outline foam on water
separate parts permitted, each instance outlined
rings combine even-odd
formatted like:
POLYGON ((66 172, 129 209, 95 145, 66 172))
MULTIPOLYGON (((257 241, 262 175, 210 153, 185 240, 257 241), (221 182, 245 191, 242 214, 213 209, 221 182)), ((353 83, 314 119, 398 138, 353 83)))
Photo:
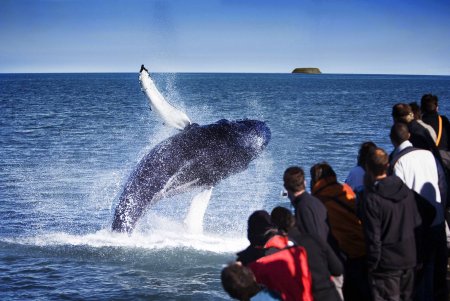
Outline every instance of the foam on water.
POLYGON ((132 248, 138 248, 152 250, 157 250, 181 248, 190 249, 215 253, 233 253, 241 249, 245 248, 248 243, 246 239, 242 234, 225 236, 209 233, 192 233, 181 223, 177 221, 171 221, 162 217, 158 219, 155 216, 153 229, 138 229, 131 235, 113 232, 107 229, 103 229, 96 232, 82 235, 77 235, 64 232, 60 232, 46 233, 27 237, 7 238, 3 239, 3 242, 44 247, 63 246, 85 246, 94 248, 111 247, 118 247, 127 249, 132 248))

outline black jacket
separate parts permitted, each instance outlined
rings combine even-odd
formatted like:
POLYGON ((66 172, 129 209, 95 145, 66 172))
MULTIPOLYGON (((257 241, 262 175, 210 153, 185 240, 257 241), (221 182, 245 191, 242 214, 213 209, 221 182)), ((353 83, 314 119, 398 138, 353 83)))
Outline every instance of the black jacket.
POLYGON ((313 235, 321 239, 326 242, 330 240, 330 233, 326 207, 323 204, 320 200, 311 195, 307 192, 304 192, 293 201, 295 208, 296 225, 301 233, 305 233, 313 235))
MULTIPOLYGON (((450 123, 447 117, 442 115, 441 114, 442 122, 442 132, 440 142, 438 146, 439 150, 448 150, 450 145, 449 141, 450 137, 449 133, 450 129, 450 123)), ((436 135, 438 135, 439 129, 439 123, 438 118, 439 114, 436 112, 432 113, 426 113, 422 115, 422 120, 426 123, 433 127, 436 133, 436 135)))
POLYGON ((337 241, 330 230, 330 227, 328 219, 328 213, 326 208, 320 200, 305 191, 305 192, 295 198, 293 202, 295 209, 296 225, 300 232, 312 235, 329 244, 341 261, 345 261, 345 256, 340 249, 337 241))
POLYGON ((409 123, 408 124, 408 128, 410 132, 410 137, 409 141, 413 144, 413 146, 418 148, 428 150, 433 152, 436 148, 436 146, 431 136, 426 128, 420 124, 415 120, 413 120, 409 123))
POLYGON ((367 259, 369 271, 400 270, 415 267, 417 262, 416 239, 415 237, 417 229, 421 226, 421 219, 417 209, 414 194, 397 176, 389 176, 372 185, 365 188, 362 206, 362 210, 363 226, 367 243, 367 259))
POLYGON ((408 124, 408 128, 410 132, 410 136, 409 140, 414 147, 431 151, 436 159, 443 165, 443 162, 437 146, 436 145, 429 132, 425 127, 420 124, 415 120, 413 120, 408 124))
POLYGON ((331 280, 331 276, 338 276, 343 274, 344 270, 342 263, 328 244, 319 239, 313 235, 300 233, 297 228, 294 228, 289 231, 288 235, 289 239, 297 245, 304 247, 307 253, 307 258, 312 278, 312 292, 315 300, 321 301, 330 300, 341 301, 340 297, 333 282, 331 280))
POLYGON ((261 247, 257 247, 250 245, 246 248, 246 249, 237 253, 237 257, 236 261, 240 261, 246 267, 249 263, 253 262, 266 255, 266 250, 261 247))

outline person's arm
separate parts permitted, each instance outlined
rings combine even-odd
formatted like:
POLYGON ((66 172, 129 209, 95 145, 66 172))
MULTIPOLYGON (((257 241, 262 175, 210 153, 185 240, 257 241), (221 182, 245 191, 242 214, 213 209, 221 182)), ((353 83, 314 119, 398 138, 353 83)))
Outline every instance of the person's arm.
POLYGON ((321 222, 317 220, 317 216, 314 212, 313 208, 309 206, 304 206, 298 210, 297 210, 296 214, 297 222, 299 230, 303 233, 307 233, 318 237, 325 241, 329 240, 328 239, 328 235, 326 227, 328 226, 324 223, 323 225, 319 224, 321 222))
POLYGON ((445 150, 449 151, 450 149, 450 123, 447 117, 442 115, 440 115, 442 119, 443 125, 442 123, 443 129, 444 131, 445 129, 447 136, 447 149, 445 150))
POLYGON ((319 245, 324 252, 326 256, 329 271, 332 276, 339 276, 343 274, 344 272, 344 267, 341 261, 336 254, 329 244, 318 239, 316 239, 317 244, 319 245))
POLYGON ((377 269, 380 260, 381 254, 381 223, 380 218, 379 209, 376 203, 371 200, 370 197, 366 198, 363 203, 363 226, 366 239, 367 249, 367 260, 369 272, 377 269))
POLYGON ((399 159, 395 164, 393 168, 393 174, 401 179, 403 183, 407 183, 406 179, 406 175, 407 173, 405 171, 401 161, 399 159))

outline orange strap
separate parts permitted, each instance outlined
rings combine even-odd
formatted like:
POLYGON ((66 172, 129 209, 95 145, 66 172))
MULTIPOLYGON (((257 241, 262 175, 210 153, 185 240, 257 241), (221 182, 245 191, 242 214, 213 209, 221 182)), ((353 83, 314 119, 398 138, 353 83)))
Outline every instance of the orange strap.
POLYGON ((440 115, 438 115, 438 132, 436 142, 436 146, 438 146, 440 142, 442 134, 442 119, 440 115))

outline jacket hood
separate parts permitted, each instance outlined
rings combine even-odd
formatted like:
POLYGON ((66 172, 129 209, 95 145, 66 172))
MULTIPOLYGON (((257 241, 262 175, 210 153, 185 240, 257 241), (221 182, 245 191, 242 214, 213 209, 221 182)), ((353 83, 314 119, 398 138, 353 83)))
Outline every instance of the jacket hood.
POLYGON ((408 196, 409 188, 403 183, 401 179, 396 176, 389 176, 379 181, 374 183, 370 188, 370 190, 384 198, 396 203, 402 200, 408 196))
POLYGON ((315 196, 319 198, 323 197, 332 198, 336 197, 343 200, 349 200, 357 198, 355 194, 349 185, 345 184, 338 183, 335 176, 331 176, 322 179, 316 182, 312 188, 311 193, 315 196))

